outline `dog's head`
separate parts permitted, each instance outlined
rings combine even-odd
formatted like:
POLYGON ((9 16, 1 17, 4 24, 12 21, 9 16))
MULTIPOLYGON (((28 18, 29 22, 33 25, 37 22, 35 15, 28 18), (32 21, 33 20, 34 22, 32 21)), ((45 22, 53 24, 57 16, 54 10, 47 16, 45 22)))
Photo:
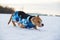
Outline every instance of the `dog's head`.
POLYGON ((41 27, 45 25, 43 24, 42 23, 42 19, 38 16, 36 16, 31 19, 31 20, 33 24, 39 27, 41 27))

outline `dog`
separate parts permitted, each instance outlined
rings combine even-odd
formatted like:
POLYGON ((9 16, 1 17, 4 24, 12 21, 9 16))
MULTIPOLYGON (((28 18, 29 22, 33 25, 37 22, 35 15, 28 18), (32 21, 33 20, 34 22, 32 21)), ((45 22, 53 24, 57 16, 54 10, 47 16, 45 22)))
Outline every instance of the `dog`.
POLYGON ((21 11, 17 11, 13 13, 10 18, 8 23, 9 25, 12 20, 12 24, 15 26, 16 26, 16 22, 17 23, 19 27, 24 28, 32 28, 37 29, 37 27, 43 27, 45 25, 43 24, 42 23, 42 19, 38 16, 32 16, 28 14, 24 13, 26 12, 21 11))

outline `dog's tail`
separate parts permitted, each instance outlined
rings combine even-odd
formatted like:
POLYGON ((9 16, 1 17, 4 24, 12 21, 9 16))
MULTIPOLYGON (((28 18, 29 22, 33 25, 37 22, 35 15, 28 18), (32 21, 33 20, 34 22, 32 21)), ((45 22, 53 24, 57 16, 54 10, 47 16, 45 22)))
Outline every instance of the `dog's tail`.
POLYGON ((12 19, 13 14, 12 14, 8 22, 9 25, 12 19))

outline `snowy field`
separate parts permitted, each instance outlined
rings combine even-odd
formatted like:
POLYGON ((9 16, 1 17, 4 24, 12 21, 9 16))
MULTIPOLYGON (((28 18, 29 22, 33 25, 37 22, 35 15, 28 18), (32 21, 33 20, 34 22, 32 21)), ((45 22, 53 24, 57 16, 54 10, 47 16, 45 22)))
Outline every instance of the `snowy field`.
POLYGON ((41 31, 28 29, 23 29, 18 27, 14 27, 10 22, 10 25, 7 24, 8 21, 10 16, 9 14, 0 14, 0 40, 60 40, 60 17, 50 16, 40 16, 43 21, 44 25, 44 27, 38 29, 41 31))

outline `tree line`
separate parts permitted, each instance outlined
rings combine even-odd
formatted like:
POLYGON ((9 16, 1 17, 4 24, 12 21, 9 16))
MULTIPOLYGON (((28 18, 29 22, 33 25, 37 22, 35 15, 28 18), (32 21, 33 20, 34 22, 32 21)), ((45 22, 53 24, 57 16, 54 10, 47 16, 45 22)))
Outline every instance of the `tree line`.
POLYGON ((0 6, 0 13, 5 13, 9 14, 14 12, 15 10, 12 8, 0 6))

